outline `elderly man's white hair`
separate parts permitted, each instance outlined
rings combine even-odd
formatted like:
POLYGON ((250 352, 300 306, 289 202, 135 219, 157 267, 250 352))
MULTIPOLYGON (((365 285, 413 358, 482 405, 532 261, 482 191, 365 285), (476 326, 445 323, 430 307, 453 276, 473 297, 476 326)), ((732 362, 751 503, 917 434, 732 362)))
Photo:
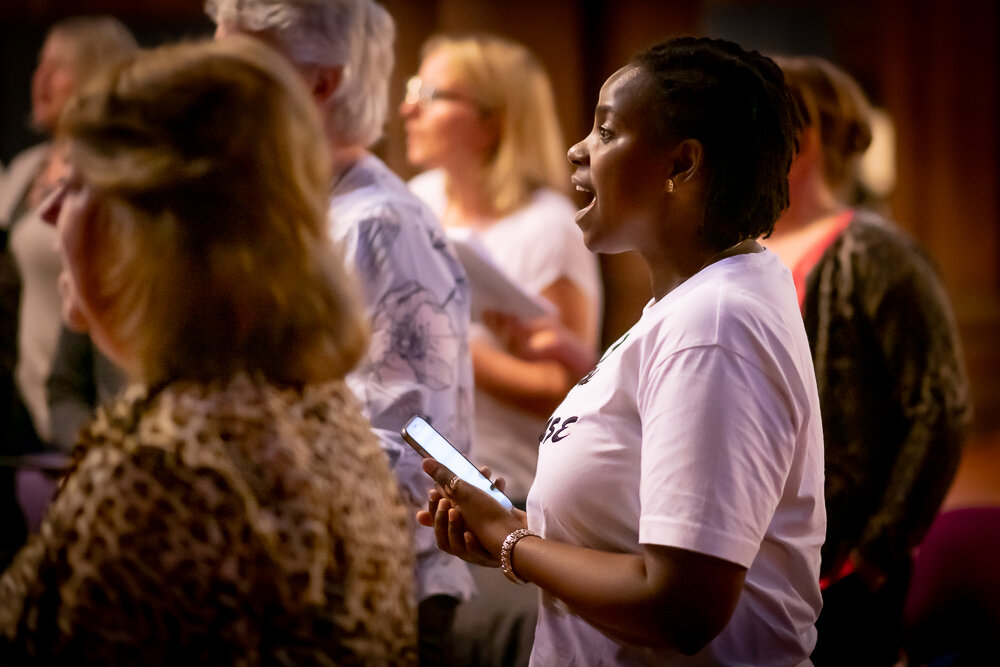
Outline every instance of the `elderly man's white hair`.
POLYGON ((394 23, 387 11, 373 0, 206 0, 205 11, 218 25, 248 33, 265 33, 296 65, 343 66, 343 74, 338 88, 328 101, 325 116, 326 128, 340 144, 370 147, 381 138, 388 110, 388 86, 393 64, 394 23))

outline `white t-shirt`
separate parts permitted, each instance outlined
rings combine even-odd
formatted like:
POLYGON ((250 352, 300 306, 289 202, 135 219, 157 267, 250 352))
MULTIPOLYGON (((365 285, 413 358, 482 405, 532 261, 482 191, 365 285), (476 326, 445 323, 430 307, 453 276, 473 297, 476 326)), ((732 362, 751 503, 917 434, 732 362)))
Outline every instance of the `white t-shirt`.
POLYGON ((57 232, 54 226, 42 220, 37 209, 24 215, 12 227, 9 242, 21 276, 21 288, 18 321, 18 356, 15 373, 18 388, 38 436, 44 442, 51 441, 51 428, 49 410, 46 398, 46 383, 51 372, 62 322, 61 296, 58 287, 58 278, 62 268, 61 258, 56 249, 57 232))
POLYGON ((528 497, 528 526, 547 538, 610 552, 640 553, 642 544, 673 546, 721 558, 748 568, 745 586, 728 626, 694 658, 616 642, 571 613, 556 599, 543 593, 532 658, 532 665, 663 665, 667 664, 806 665, 816 638, 814 624, 822 604, 817 578, 825 529, 822 432, 817 391, 809 349, 790 274, 772 252, 733 256, 705 268, 659 301, 648 304, 639 322, 607 351, 597 367, 575 387, 551 417, 541 446, 535 482, 528 497))
MULTIPOLYGON (((592 324, 596 332, 600 315, 601 288, 597 260, 584 244, 582 233, 575 223, 576 208, 568 198, 552 190, 538 189, 527 204, 483 229, 467 230, 488 253, 493 261, 516 283, 529 293, 536 296, 563 276, 569 279, 585 294, 593 306, 594 320, 592 324)), ((544 420, 477 390, 475 431, 471 458, 478 465, 489 465, 494 474, 501 475, 507 480, 507 494, 516 500, 525 498, 534 476, 539 438, 545 424, 544 420)), ((409 182, 410 189, 429 205, 439 217, 443 216, 447 203, 444 174, 441 170, 432 170, 419 175, 409 182)), ((485 328, 474 324, 471 335, 492 339, 485 328)))
POLYGON ((45 385, 51 369, 61 323, 61 300, 57 285, 62 263, 55 246, 56 232, 54 227, 41 220, 37 211, 26 210, 22 205, 38 173, 45 168, 52 148, 50 143, 43 143, 20 152, 0 179, 0 228, 7 230, 9 249, 17 264, 21 281, 19 313, 7 315, 16 318, 18 339, 16 377, 17 387, 39 437, 44 441, 50 440, 50 426, 45 385))

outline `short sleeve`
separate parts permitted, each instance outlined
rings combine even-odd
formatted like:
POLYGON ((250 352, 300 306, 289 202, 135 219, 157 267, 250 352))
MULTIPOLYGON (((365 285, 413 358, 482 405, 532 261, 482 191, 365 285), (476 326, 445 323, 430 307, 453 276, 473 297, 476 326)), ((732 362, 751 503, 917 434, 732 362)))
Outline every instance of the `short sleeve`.
POLYGON ((685 548, 750 567, 782 494, 793 452, 776 444, 794 442, 790 403, 760 369, 734 352, 712 345, 678 351, 655 367, 640 384, 638 404, 643 427, 640 496, 641 507, 640 542, 685 548))

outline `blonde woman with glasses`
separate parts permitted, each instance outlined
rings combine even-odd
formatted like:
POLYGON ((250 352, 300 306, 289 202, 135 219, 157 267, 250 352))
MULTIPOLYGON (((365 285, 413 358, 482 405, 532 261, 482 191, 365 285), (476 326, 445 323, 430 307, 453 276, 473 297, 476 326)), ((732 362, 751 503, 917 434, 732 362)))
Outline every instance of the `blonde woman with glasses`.
MULTIPOLYGON (((556 318, 596 353, 600 294, 597 266, 574 222, 575 208, 565 194, 570 186, 563 142, 550 81, 536 58, 524 46, 493 35, 435 36, 425 44, 418 76, 410 80, 400 111, 405 119, 408 161, 429 170, 410 181, 411 189, 434 209, 451 235, 471 237, 508 276, 528 293, 551 301, 556 318)), ((578 370, 557 355, 515 343, 501 332, 520 323, 512 318, 488 313, 484 319, 495 327, 474 326, 471 347, 476 388, 476 423, 472 457, 506 479, 508 496, 522 507, 535 472, 539 436, 545 427, 545 418, 580 377, 578 370)))

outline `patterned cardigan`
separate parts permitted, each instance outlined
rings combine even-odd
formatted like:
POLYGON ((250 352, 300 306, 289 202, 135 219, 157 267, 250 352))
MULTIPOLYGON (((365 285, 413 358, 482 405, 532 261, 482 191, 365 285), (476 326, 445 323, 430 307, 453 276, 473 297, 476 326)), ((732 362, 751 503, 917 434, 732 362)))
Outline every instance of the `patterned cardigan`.
POLYGON ((98 414, 77 449, 74 469, 65 477, 42 526, 0 579, 0 665, 416 665, 416 639, 412 541, 408 515, 384 456, 347 386, 341 380, 297 390, 280 390, 262 380, 239 374, 232 382, 208 386, 177 382, 148 397, 136 391, 98 414))
POLYGON ((955 474, 969 412, 967 380, 955 322, 943 285, 929 256, 897 227, 872 212, 859 210, 843 233, 834 241, 808 276, 803 310, 806 328, 812 347, 823 415, 826 456, 827 539, 823 549, 824 576, 855 547, 869 561, 888 572, 924 537, 955 474))

